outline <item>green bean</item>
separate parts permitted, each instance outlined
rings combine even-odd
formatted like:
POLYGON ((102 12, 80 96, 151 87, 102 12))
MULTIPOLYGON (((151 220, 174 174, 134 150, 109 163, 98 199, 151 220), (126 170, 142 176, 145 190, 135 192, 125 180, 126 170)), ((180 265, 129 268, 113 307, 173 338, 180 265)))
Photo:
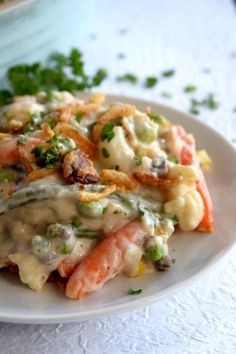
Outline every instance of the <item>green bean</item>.
POLYGON ((30 186, 19 190, 15 192, 9 200, 5 204, 4 202, 0 203, 0 215, 6 213, 9 209, 13 209, 26 204, 33 201, 38 201, 53 198, 53 199, 61 197, 69 194, 73 195, 73 191, 77 190, 77 186, 66 186, 54 184, 43 184, 45 185, 30 186))

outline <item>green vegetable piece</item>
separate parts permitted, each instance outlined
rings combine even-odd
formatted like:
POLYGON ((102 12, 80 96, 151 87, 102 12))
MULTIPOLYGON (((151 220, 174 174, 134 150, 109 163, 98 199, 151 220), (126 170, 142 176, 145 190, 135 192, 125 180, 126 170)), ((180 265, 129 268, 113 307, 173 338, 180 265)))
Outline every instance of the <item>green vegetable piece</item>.
POLYGON ((107 140, 109 143, 115 135, 114 131, 113 130, 113 129, 115 125, 112 123, 106 123, 103 127, 101 134, 101 139, 102 141, 107 140))
POLYGON ((173 69, 165 71, 162 72, 162 76, 166 78, 173 76, 175 74, 175 70, 173 69))
POLYGON ((197 87, 193 85, 189 85, 185 87, 184 90, 185 93, 193 93, 197 91, 197 87))
POLYGON ((21 134, 18 138, 17 143, 17 145, 24 145, 25 144, 27 140, 26 136, 22 135, 21 134))
POLYGON ((102 154, 104 158, 109 158, 110 156, 110 155, 109 151, 105 148, 103 146, 102 150, 102 154))
POLYGON ((61 253, 64 254, 71 254, 73 250, 73 247, 72 246, 67 244, 68 243, 63 243, 62 247, 61 248, 61 253))
POLYGON ((158 78, 156 77, 147 77, 145 81, 144 86, 147 88, 151 88, 155 86, 158 82, 158 78))
POLYGON ((84 115, 84 113, 82 112, 78 112, 75 117, 75 120, 78 122, 76 123, 80 123, 84 115))
POLYGON ((164 257, 164 250, 163 246, 158 245, 157 242, 153 243, 151 242, 147 244, 145 252, 145 257, 150 260, 153 261, 157 261, 164 257))
POLYGON ((154 127, 144 123, 144 124, 141 125, 136 127, 135 131, 137 136, 139 140, 145 143, 149 144, 156 140, 157 140, 157 129, 154 129, 154 127))
POLYGON ((210 109, 214 110, 218 108, 219 106, 219 102, 217 102, 213 95, 214 94, 209 94, 202 102, 203 105, 210 109))
POLYGON ((179 161, 176 157, 172 156, 168 158, 169 161, 174 163, 177 164, 179 163, 179 161))
POLYGON ((151 112, 147 115, 149 115, 149 117, 157 123, 161 125, 165 125, 167 123, 167 119, 163 116, 161 115, 157 115, 151 112))
POLYGON ((103 205, 99 202, 85 202, 79 201, 77 204, 78 209, 81 215, 82 215, 89 218, 97 218, 103 215, 103 205))
POLYGON ((135 156, 135 161, 137 166, 141 166, 142 164, 142 157, 140 156, 135 156))
POLYGON ((142 289, 141 288, 136 290, 135 290, 130 287, 129 286, 128 292, 127 290, 128 295, 140 295, 138 294, 142 293, 142 289))
POLYGON ((11 103, 12 99, 12 93, 8 90, 0 90, 0 106, 3 106, 8 104, 11 103))
POLYGON ((132 83, 130 84, 135 84, 139 81, 138 80, 137 76, 131 73, 128 73, 121 76, 118 76, 117 79, 117 81, 126 81, 132 83))
POLYGON ((0 182, 5 183, 11 182, 13 180, 14 176, 13 172, 5 170, 0 170, 0 182))
POLYGON ((71 224, 73 228, 79 228, 82 224, 82 222, 78 219, 76 220, 74 220, 71 224))
POLYGON ((97 70, 97 71, 92 79, 92 87, 95 86, 99 86, 106 77, 107 79, 108 74, 106 70, 104 69, 101 69, 97 70))
POLYGON ((108 208, 109 207, 103 207, 102 213, 103 215, 107 212, 108 208))

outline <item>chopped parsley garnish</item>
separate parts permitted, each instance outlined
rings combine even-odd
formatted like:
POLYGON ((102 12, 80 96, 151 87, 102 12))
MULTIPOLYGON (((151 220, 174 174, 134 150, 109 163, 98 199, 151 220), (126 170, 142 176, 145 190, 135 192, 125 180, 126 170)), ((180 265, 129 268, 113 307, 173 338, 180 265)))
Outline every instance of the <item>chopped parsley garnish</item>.
POLYGON ((76 123, 80 123, 83 116, 84 115, 83 112, 78 112, 75 117, 75 120, 78 122, 76 123))
POLYGON ((196 99, 192 99, 191 102, 190 111, 189 109, 190 113, 191 113, 195 115, 198 115, 200 113, 198 108, 200 103, 196 99))
POLYGON ((179 223, 179 219, 177 215, 174 215, 172 219, 174 223, 174 224, 178 224, 179 223))
POLYGON ((65 243, 62 245, 61 252, 63 254, 71 254, 73 250, 73 247, 65 243))
POLYGON ((189 85, 185 87, 184 90, 185 93, 195 93, 197 89, 197 87, 193 85, 189 85))
POLYGON ((179 160, 175 157, 173 156, 168 158, 169 161, 174 163, 177 164, 179 163, 179 160))
POLYGON ((155 86, 158 82, 158 78, 157 77, 153 77, 149 76, 151 77, 147 77, 145 81, 144 86, 147 88, 151 88, 155 86))
POLYGON ((140 156, 135 156, 135 162, 137 166, 141 166, 142 164, 142 157, 140 156))
POLYGON ((175 70, 173 69, 170 70, 164 71, 162 73, 163 78, 164 77, 170 77, 174 75, 175 74, 175 70))
POLYGON ((58 52, 54 53, 47 62, 47 65, 44 65, 39 62, 35 62, 31 64, 21 64, 11 67, 8 71, 7 75, 10 88, 9 90, 0 90, 0 106, 11 102, 12 97, 19 95, 34 95, 41 91, 47 92, 47 101, 51 101, 52 97, 51 91, 53 90, 74 92, 78 90, 82 91, 89 88, 100 85, 103 80, 107 77, 107 71, 104 69, 98 69, 96 73, 92 76, 90 76, 85 73, 84 62, 82 54, 78 49, 71 49, 71 50, 68 56, 58 52))
POLYGON ((115 135, 113 130, 114 126, 114 124, 112 123, 106 123, 103 127, 101 135, 101 139, 102 141, 107 140, 109 143, 115 135))
POLYGON ((52 118, 48 118, 46 121, 46 122, 50 128, 54 128, 55 122, 52 118))
POLYGON ((163 92, 162 91, 161 96, 165 98, 169 98, 169 100, 172 96, 173 95, 167 92, 163 92))
POLYGON ((139 81, 138 80, 137 76, 131 73, 128 73, 121 76, 118 76, 117 79, 117 81, 127 81, 133 84, 135 84, 139 81))
POLYGON ((107 212, 108 208, 109 207, 103 207, 102 213, 103 215, 107 212))
POLYGON ((213 94, 208 94, 208 95, 205 99, 201 100, 192 99, 191 101, 190 112, 193 114, 199 114, 199 107, 205 107, 214 110, 218 108, 219 106, 219 102, 216 101, 213 94))
POLYGON ((74 220, 71 224, 73 228, 79 228, 82 224, 82 222, 78 219, 76 220, 74 220))
POLYGON ((26 136, 22 135, 21 134, 18 138, 17 143, 17 145, 24 145, 25 144, 27 139, 26 136))
POLYGON ((136 290, 135 290, 130 287, 129 286, 128 292, 127 290, 128 295, 140 295, 138 294, 142 293, 142 289, 141 288, 136 290))
POLYGON ((14 176, 14 174, 10 171, 4 170, 0 170, 0 182, 7 183, 7 182, 11 182, 13 180, 14 176))
POLYGON ((99 86, 106 77, 107 79, 108 74, 106 70, 104 69, 101 69, 97 70, 97 71, 92 79, 92 82, 90 87, 97 86, 99 86))
POLYGON ((63 138, 59 137, 55 134, 48 142, 50 145, 50 147, 47 151, 44 146, 38 146, 36 147, 31 151, 35 156, 37 160, 37 165, 41 167, 51 168, 57 166, 61 161, 61 153, 65 152, 66 151, 70 151, 74 149, 74 146, 72 146, 72 141, 68 138, 63 138))
POLYGON ((202 104, 203 106, 208 107, 208 108, 213 110, 218 108, 219 106, 219 102, 216 101, 213 95, 214 94, 209 94, 204 100, 203 98, 202 104))
POLYGON ((103 147, 102 150, 102 154, 104 158, 109 158, 110 156, 110 155, 107 149, 103 147))
POLYGON ((119 59, 123 59, 127 56, 123 53, 121 52, 117 54, 117 56, 119 59))

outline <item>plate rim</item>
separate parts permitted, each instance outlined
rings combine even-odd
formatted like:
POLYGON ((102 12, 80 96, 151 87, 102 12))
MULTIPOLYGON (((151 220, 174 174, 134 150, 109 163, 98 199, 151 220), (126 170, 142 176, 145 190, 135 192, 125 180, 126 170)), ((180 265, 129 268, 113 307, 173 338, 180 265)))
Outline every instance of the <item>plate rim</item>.
MULTIPOLYGON (((159 301, 179 291, 190 287, 191 285, 196 283, 214 269, 218 267, 235 248, 236 244, 236 237, 233 244, 227 246, 220 254, 216 254, 209 262, 209 263, 199 270, 193 275, 167 288, 160 291, 156 294, 152 294, 141 298, 136 298, 132 301, 128 301, 125 303, 109 306, 104 311, 104 308, 100 308, 96 310, 85 311, 81 314, 79 311, 73 314, 39 315, 30 314, 24 315, 7 315, 1 312, 0 313, 0 321, 9 323, 28 324, 47 324, 66 323, 80 321, 91 320, 126 312, 132 310, 134 310, 159 301)), ((151 100, 123 95, 105 94, 107 99, 117 101, 131 101, 130 104, 140 105, 138 104, 156 106, 156 109, 166 110, 171 111, 172 114, 181 114, 186 119, 192 120, 204 128, 209 130, 228 145, 232 152, 236 157, 236 150, 233 144, 215 129, 206 123, 188 113, 170 106, 161 104, 151 100)), ((77 95, 81 98, 86 98, 92 94, 81 92, 77 95)))

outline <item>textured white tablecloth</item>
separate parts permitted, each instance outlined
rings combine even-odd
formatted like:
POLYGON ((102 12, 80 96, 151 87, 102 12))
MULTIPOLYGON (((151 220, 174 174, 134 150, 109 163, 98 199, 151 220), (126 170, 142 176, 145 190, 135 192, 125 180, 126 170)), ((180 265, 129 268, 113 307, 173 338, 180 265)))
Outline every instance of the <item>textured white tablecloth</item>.
MULTIPOLYGON (((80 46, 84 52, 88 69, 92 71, 99 66, 107 66, 111 78, 101 87, 104 91, 135 96, 155 100, 185 110, 189 107, 189 97, 183 91, 183 87, 188 84, 194 84, 200 89, 196 96, 200 98, 213 91, 222 106, 216 111, 203 110, 199 117, 221 132, 230 140, 236 138, 236 112, 232 112, 236 104, 236 15, 233 3, 229 0, 152 0, 124 0, 114 1, 102 0, 96 7, 95 19, 88 31, 88 35, 80 46), (173 78, 164 80, 152 90, 143 89, 141 85, 117 84, 114 77, 128 71, 136 72, 142 80, 148 75, 157 75, 165 68, 176 68, 176 74, 173 78), (174 95, 172 100, 159 96, 164 90, 174 95), (127 56, 123 59, 116 58, 121 51, 127 56)), ((213 272, 200 281, 190 289, 184 290, 158 303, 135 311, 98 320, 69 324, 47 325, 28 325, 0 324, 0 353, 27 353, 48 353, 52 354, 81 353, 89 354, 100 353, 198 353, 236 353, 236 264, 235 252, 213 272)))

